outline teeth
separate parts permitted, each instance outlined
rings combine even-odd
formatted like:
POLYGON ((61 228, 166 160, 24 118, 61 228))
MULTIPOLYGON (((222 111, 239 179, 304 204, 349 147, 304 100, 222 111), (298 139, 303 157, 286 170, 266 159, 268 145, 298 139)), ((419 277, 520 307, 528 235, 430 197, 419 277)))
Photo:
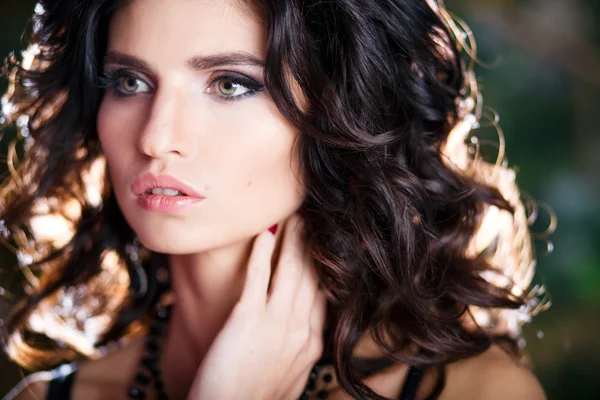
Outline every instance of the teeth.
POLYGON ((156 195, 176 196, 180 196, 184 194, 176 190, 167 188, 153 188, 150 192, 151 194, 156 195))

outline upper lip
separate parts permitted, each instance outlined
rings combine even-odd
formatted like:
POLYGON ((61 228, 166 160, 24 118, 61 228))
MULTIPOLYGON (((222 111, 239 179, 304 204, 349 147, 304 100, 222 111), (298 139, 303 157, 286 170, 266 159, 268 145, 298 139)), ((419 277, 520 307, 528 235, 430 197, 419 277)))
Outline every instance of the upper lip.
POLYGON ((157 188, 173 189, 178 191, 185 195, 193 197, 204 198, 199 193, 189 186, 169 175, 164 175, 156 176, 151 173, 146 173, 136 178, 132 185, 132 191, 137 197, 152 189, 157 188))

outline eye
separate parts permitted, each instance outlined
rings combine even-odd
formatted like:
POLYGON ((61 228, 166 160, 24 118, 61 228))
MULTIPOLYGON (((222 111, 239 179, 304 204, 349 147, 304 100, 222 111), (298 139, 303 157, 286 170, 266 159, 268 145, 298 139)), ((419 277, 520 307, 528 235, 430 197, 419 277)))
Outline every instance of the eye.
POLYGON ((221 94, 228 97, 232 97, 242 95, 250 91, 251 90, 242 85, 238 83, 234 82, 230 80, 221 79, 217 84, 218 89, 221 94))
POLYGON ((139 79, 134 76, 125 76, 120 79, 120 83, 119 87, 124 92, 128 94, 133 94, 141 92, 146 92, 150 89, 146 83, 140 79, 139 79))
POLYGON ((104 71, 103 75, 99 77, 98 82, 100 87, 106 89, 112 89, 117 96, 125 97, 138 95, 139 94, 150 92, 152 88, 145 80, 130 72, 124 69, 114 71, 110 70, 104 71))
POLYGON ((257 82, 252 79, 240 74, 230 74, 228 75, 223 75, 214 79, 209 86, 210 92, 215 94, 222 99, 227 101, 236 100, 255 94, 264 88, 264 85, 257 82))
POLYGON ((132 75, 126 75, 118 78, 117 84, 115 88, 122 94, 127 95, 131 95, 148 92, 150 89, 149 85, 142 80, 132 75))

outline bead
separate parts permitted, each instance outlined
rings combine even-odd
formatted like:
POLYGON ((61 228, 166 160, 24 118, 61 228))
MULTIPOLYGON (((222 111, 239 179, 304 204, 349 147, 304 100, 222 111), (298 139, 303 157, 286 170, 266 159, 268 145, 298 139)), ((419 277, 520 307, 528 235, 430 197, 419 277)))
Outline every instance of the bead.
POLYGON ((158 338, 158 336, 162 335, 164 329, 163 325, 159 324, 152 324, 150 327, 149 332, 149 336, 155 337, 158 338))
POLYGON ((331 382, 333 378, 331 373, 326 373, 325 375, 324 373, 323 380, 324 382, 329 383, 331 382))
POLYGON ((309 380, 311 381, 315 381, 317 378, 317 373, 314 371, 312 371, 309 376, 309 380))
POLYGON ((157 312, 157 318, 161 321, 163 321, 167 319, 168 317, 168 311, 163 309, 162 309, 157 312))
POLYGON ((143 365, 142 364, 142 368, 145 368, 146 371, 150 373, 150 374, 154 379, 160 373, 159 368, 153 363, 147 363, 143 365))
POLYGON ((130 399, 135 399, 144 400, 146 397, 146 393, 138 388, 134 386, 135 387, 131 387, 128 392, 128 395, 130 399))
POLYGON ((149 369, 155 366, 157 361, 156 357, 150 355, 146 355, 141 361, 141 364, 149 369))
POLYGON ((306 389, 309 390, 314 390, 316 386, 314 380, 309 380, 306 385, 306 389))
POLYGON ((160 374, 160 371, 158 367, 155 365, 154 365, 147 368, 150 373, 155 380, 160 374))
POLYGON ((150 381, 150 377, 147 375, 141 372, 138 372, 135 379, 136 383, 139 383, 143 385, 147 385, 150 381))
POLYGON ((150 352, 154 353, 155 352, 159 349, 159 344, 154 340, 148 340, 145 345, 146 349, 150 352))
POLYGON ((328 396, 328 392, 326 390, 322 390, 317 393, 318 398, 322 399, 326 399, 328 396))
POLYGON ((160 322, 165 321, 169 318, 170 314, 170 308, 168 305, 167 307, 159 309, 157 313, 157 317, 160 322))
POLYGON ((162 379, 159 377, 158 377, 155 379, 154 386, 157 392, 159 392, 163 391, 164 387, 162 379))
POLYGON ((145 400, 147 396, 146 394, 147 386, 152 382, 157 395, 153 397, 159 400, 169 400, 164 390, 164 385, 162 379, 162 374, 158 364, 161 347, 161 343, 171 312, 171 305, 162 307, 158 307, 154 321, 151 323, 146 341, 144 345, 145 349, 145 353, 141 358, 139 364, 138 371, 135 377, 136 386, 132 386, 128 392, 129 399, 136 399, 145 400))

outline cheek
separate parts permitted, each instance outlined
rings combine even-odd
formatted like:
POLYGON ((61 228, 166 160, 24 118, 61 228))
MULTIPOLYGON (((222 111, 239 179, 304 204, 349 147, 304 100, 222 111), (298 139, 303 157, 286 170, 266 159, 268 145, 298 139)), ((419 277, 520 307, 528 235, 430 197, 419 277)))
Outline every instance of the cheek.
POLYGON ((255 124, 250 128, 246 127, 243 131, 243 139, 236 145, 230 144, 222 147, 221 151, 215 154, 221 154, 220 158, 215 165, 219 165, 220 176, 224 177, 222 173, 226 171, 227 190, 229 209, 251 210, 258 215, 264 213, 274 213, 282 215, 293 212, 301 203, 304 196, 298 165, 298 155, 293 141, 297 135, 293 128, 270 115, 266 115, 262 118, 254 117, 255 124))
POLYGON ((113 157, 113 153, 118 150, 120 146, 118 146, 115 139, 122 133, 119 128, 120 122, 118 116, 113 112, 114 108, 104 100, 101 104, 97 116, 97 130, 100 143, 108 163, 112 164, 111 160, 119 157, 113 157))
POLYGON ((108 163, 109 168, 117 168, 119 163, 127 163, 135 149, 135 140, 136 134, 140 120, 140 110, 135 108, 120 105, 112 99, 108 98, 102 102, 97 115, 97 130, 100 143, 108 163))
POLYGON ((279 154, 270 149, 263 148, 259 153, 239 152, 233 162, 220 168, 220 176, 221 180, 216 182, 213 200, 216 208, 212 209, 219 225, 231 221, 236 221, 234 229, 244 236, 255 234, 267 226, 283 220, 296 211, 301 205, 304 198, 304 190, 297 176, 296 168, 291 168, 289 150, 279 154))

